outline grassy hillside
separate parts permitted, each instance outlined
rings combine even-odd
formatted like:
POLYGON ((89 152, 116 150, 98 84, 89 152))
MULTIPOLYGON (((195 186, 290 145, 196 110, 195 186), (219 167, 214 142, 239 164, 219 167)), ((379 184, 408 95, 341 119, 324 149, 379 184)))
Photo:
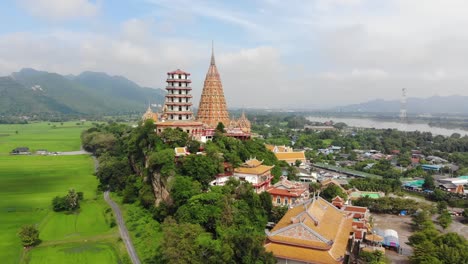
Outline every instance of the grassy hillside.
MULTIPOLYGON (((79 115, 100 115, 107 114, 114 115, 130 113, 143 113, 149 102, 160 104, 164 102, 165 91, 143 87, 121 76, 111 76, 104 73, 85 72, 77 76, 68 76, 31 69, 23 69, 7 77, 0 77, 0 115, 14 116, 27 115, 31 116, 36 115, 44 116, 46 114, 64 115, 68 114, 79 115)), ((162 79, 161 85, 165 85, 162 79)))

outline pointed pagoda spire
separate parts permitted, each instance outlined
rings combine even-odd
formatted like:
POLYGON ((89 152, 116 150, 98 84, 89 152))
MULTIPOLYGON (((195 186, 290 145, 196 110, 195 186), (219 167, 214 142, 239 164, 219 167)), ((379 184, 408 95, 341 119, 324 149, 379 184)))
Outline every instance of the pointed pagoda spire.
POLYGON ((212 39, 212 49, 211 60, 210 65, 213 65, 214 67, 215 63, 214 50, 214 42, 212 39))
POLYGON ((152 112, 151 105, 150 101, 148 101, 148 105, 147 112, 152 112))

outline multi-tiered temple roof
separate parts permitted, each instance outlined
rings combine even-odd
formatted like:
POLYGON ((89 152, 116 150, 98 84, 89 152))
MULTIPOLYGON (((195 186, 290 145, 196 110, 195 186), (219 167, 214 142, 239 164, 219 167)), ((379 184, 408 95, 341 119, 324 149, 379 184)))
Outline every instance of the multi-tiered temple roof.
POLYGON ((198 121, 202 122, 211 128, 215 128, 219 122, 223 123, 225 127, 228 127, 230 123, 229 114, 227 110, 227 106, 219 73, 216 66, 215 61, 214 53, 212 50, 211 62, 205 79, 201 97, 198 110, 197 117, 198 121))

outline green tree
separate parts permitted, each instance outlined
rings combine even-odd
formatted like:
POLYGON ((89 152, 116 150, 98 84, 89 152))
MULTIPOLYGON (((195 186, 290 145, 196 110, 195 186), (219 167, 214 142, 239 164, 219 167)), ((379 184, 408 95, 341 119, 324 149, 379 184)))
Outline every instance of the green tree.
POLYGON ((152 153, 149 158, 149 165, 152 171, 160 174, 166 179, 170 177, 175 175, 175 171, 174 150, 172 149, 165 149, 160 151, 152 153))
POLYGON ((68 210, 72 211, 78 209, 79 207, 79 199, 78 195, 73 188, 68 191, 68 195, 67 193, 66 198, 68 209, 68 210))
POLYGON ((160 136, 164 143, 170 147, 171 148, 179 147, 183 147, 187 144, 189 137, 187 133, 178 128, 174 129, 170 128, 167 128, 162 132, 160 136))
POLYGON ((274 206, 272 209, 270 219, 269 217, 269 221, 276 223, 280 221, 287 212, 289 208, 286 206, 274 206))
POLYGON ((211 159, 210 157, 203 155, 189 155, 184 158, 182 163, 181 170, 182 174, 191 177, 201 183, 202 187, 207 190, 210 181, 214 179, 214 176, 220 172, 220 164, 219 160, 215 159, 211 159))
POLYGON ((422 186, 425 189, 432 190, 436 189, 435 188, 434 178, 430 175, 426 175, 424 178, 424 182, 422 186))
POLYGON ((442 228, 447 229, 450 225, 452 222, 452 218, 448 210, 444 210, 439 216, 437 219, 439 223, 442 227, 442 228))
POLYGON ((39 232, 37 228, 33 225, 23 225, 20 229, 18 235, 22 242, 23 246, 28 247, 36 245, 40 240, 39 239, 39 232))
POLYGON ((330 201, 337 196, 339 196, 345 200, 347 200, 347 194, 339 187, 335 185, 331 184, 330 183, 319 195, 328 201, 330 201))
POLYGON ((221 122, 219 122, 216 127, 216 131, 220 132, 221 133, 225 133, 225 127, 223 123, 221 122))
POLYGON ((372 252, 361 251, 359 254, 359 259, 363 261, 368 264, 381 264, 385 263, 385 255, 380 251, 376 250, 372 252))
POLYGON ((443 213, 446 209, 447 211, 448 203, 445 201, 440 201, 438 202, 437 203, 437 209, 439 214, 443 213))
POLYGON ((296 160, 295 162, 295 166, 298 167, 302 164, 302 161, 300 160, 296 160))
POLYGON ((175 207, 178 208, 184 204, 192 197, 201 193, 201 186, 199 182, 192 179, 190 177, 176 176, 170 191, 171 196, 175 207))

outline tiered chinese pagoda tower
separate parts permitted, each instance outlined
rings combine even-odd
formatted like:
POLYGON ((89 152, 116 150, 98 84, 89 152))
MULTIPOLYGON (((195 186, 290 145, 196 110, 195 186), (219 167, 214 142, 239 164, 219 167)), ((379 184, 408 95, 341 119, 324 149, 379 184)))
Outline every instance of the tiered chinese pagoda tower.
POLYGON ((180 128, 184 131, 193 135, 202 133, 202 128, 203 124, 194 120, 192 109, 192 95, 190 94, 192 89, 190 86, 191 80, 189 79, 190 73, 178 69, 167 73, 167 88, 166 86, 167 93, 165 99, 161 121, 156 123, 158 132, 162 132, 166 128, 180 128))
POLYGON ((214 128, 221 122, 222 122, 226 128, 230 124, 229 113, 228 113, 221 80, 215 62, 214 51, 212 50, 211 60, 209 68, 205 78, 204 85, 201 96, 197 116, 197 120, 205 124, 209 127, 214 128))
POLYGON ((164 113, 166 116, 166 120, 172 121, 179 120, 193 120, 192 105, 192 96, 189 92, 193 89, 190 87, 191 81, 189 78, 190 74, 179 69, 175 70, 177 71, 168 72, 167 85, 166 89, 167 91, 165 105, 166 108, 164 113))

